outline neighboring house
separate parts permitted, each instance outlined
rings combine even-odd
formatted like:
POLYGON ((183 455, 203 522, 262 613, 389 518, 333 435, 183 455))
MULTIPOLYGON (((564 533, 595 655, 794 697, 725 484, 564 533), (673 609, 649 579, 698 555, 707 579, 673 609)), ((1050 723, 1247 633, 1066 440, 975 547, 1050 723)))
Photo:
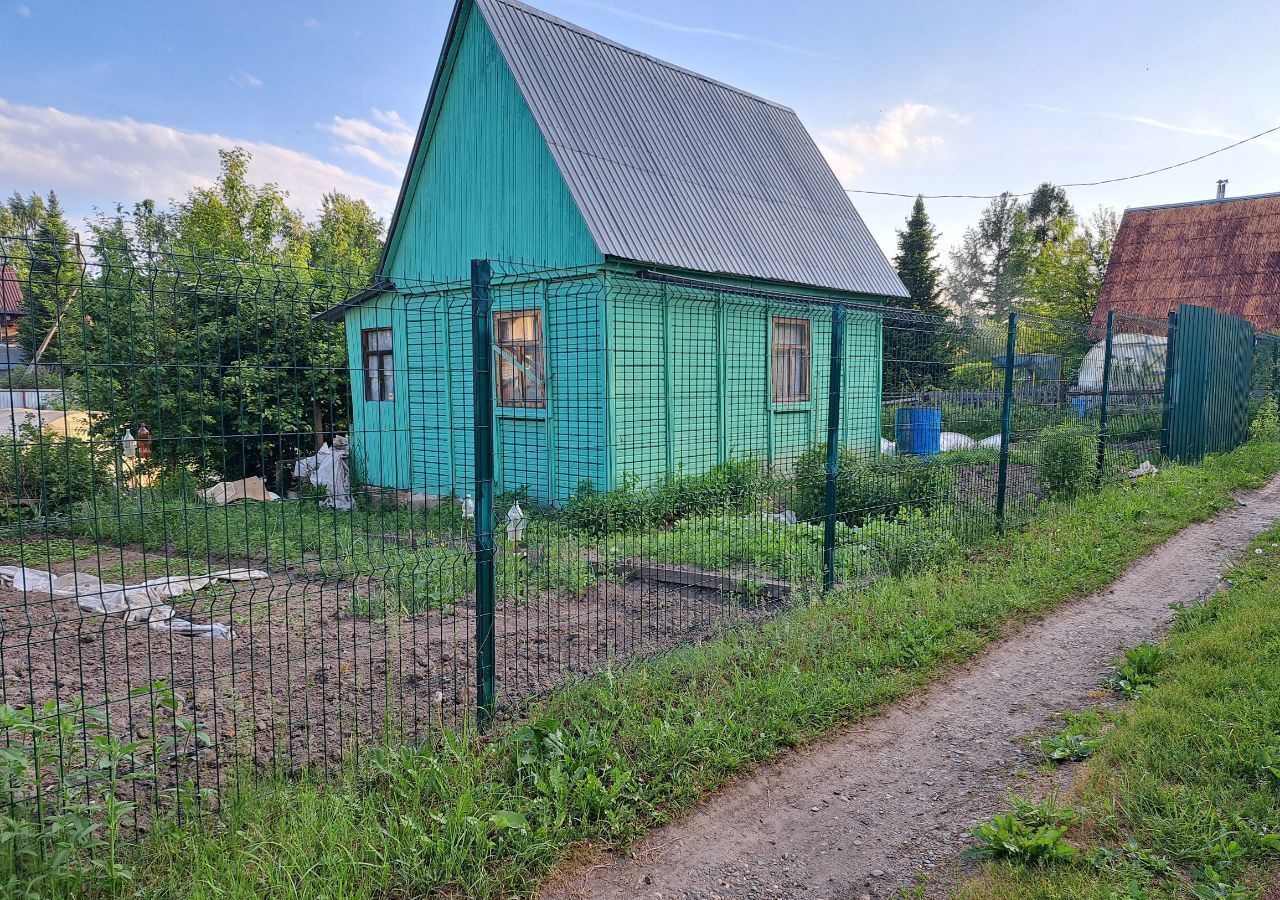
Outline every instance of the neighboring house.
MULTIPOLYGON (((25 308, 23 295, 17 271, 13 266, 6 264, 0 268, 0 342, 7 343, 14 341, 17 336, 19 322, 25 308)), ((0 357, 0 368, 3 361, 0 357)))
MULTIPOLYGON (((1280 330, 1280 193, 1227 198, 1126 210, 1117 234, 1092 324, 1099 328, 1105 326, 1107 312, 1163 320, 1181 304, 1203 306, 1246 319, 1261 331, 1280 330)), ((1122 331, 1136 330, 1123 322, 1116 327, 1122 331)))
MULTIPOLYGON (((498 489, 519 490, 540 502, 564 502, 584 481, 606 490, 631 477, 652 481, 670 472, 699 472, 725 459, 750 457, 781 466, 825 437, 830 305, 791 302, 787 297, 874 302, 907 294, 794 111, 635 51, 511 0, 461 0, 455 8, 378 270, 377 287, 324 314, 347 325, 353 401, 352 444, 357 471, 371 484, 457 497, 472 492, 470 259, 538 260, 540 267, 494 266, 495 434, 498 489)), ((879 451, 881 319, 872 311, 849 314, 842 441, 870 455, 879 451)))

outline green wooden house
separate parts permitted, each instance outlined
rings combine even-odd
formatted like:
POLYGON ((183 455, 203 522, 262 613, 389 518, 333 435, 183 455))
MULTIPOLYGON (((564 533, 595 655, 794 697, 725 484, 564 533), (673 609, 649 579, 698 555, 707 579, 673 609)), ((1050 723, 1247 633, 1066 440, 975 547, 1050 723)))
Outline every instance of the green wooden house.
MULTIPOLYGON (((564 502, 584 481, 606 490, 629 478, 653 480, 672 472, 698 472, 727 459, 752 458, 780 467, 825 437, 831 301, 880 303, 907 293, 794 111, 625 47, 512 0, 460 0, 455 8, 391 224, 375 287, 325 314, 347 325, 353 408, 351 435, 356 472, 369 483, 432 495, 461 497, 473 491, 471 326, 468 282, 471 259, 536 260, 538 265, 494 264, 495 465, 498 486, 544 503, 564 502)), ((848 316, 841 442, 872 454, 878 452, 880 427, 881 318, 872 311, 854 311, 848 316)))

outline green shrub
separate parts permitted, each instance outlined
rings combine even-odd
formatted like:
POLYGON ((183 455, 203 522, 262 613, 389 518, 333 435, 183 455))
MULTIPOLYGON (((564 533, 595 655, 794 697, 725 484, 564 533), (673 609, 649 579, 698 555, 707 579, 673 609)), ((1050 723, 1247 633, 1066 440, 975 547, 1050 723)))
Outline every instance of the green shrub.
POLYGON ((745 512, 754 507, 765 493, 766 482, 762 474, 762 467, 757 460, 728 460, 705 473, 694 475, 677 474, 663 481, 656 490, 653 511, 663 521, 670 522, 711 509, 745 512))
POLYGON ((34 500, 43 514, 61 512, 83 501, 91 500, 98 492, 114 487, 115 479, 109 455, 81 438, 52 434, 30 427, 24 427, 17 438, 0 439, 0 499, 11 501, 34 500))
MULTIPOLYGON (((202 725, 179 715, 179 701, 165 682, 156 682, 131 692, 143 714, 149 713, 151 740, 124 741, 109 730, 105 713, 74 702, 49 701, 39 707, 0 706, 0 734, 5 744, 0 764, 0 896, 16 898, 123 896, 134 875, 123 863, 123 837, 135 813, 136 782, 154 781, 167 758, 198 752, 211 744, 202 725)), ((182 803, 200 799, 189 795, 175 795, 182 803)))
POLYGON ((704 473, 693 475, 678 474, 668 477, 653 487, 643 487, 633 475, 624 476, 619 487, 610 491, 599 491, 589 480, 582 483, 563 511, 562 520, 571 527, 596 535, 615 533, 668 524, 694 514, 715 511, 748 512, 758 507, 767 492, 769 483, 758 460, 725 461, 704 473))
POLYGON ((1049 494, 1055 497, 1074 497, 1090 477, 1094 474, 1096 441, 1089 431, 1077 424, 1063 424, 1046 429, 1042 436, 1041 458, 1038 473, 1049 494))
MULTIPOLYGON (((950 490, 950 469, 938 461, 905 456, 868 460, 848 450, 842 450, 838 457, 836 506, 840 522, 854 526, 878 517, 893 518, 906 509, 926 510, 948 501, 950 490)), ((812 521, 825 515, 826 444, 820 444, 807 451, 796 460, 793 471, 794 491, 793 509, 798 519, 812 521)))
POLYGON ((954 366, 950 374, 949 388, 953 390, 986 390, 993 389, 997 383, 996 379, 997 371, 989 361, 964 363, 954 366))

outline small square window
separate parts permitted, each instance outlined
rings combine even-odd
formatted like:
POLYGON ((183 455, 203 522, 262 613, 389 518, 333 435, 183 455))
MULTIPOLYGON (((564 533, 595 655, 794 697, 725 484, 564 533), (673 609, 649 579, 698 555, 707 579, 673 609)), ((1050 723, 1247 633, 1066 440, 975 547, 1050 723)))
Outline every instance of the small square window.
POLYGON ((500 405, 512 407, 543 408, 546 404, 543 337, 540 310, 513 310, 494 312, 495 346, 494 350, 498 400, 500 405))
POLYGON ((780 403, 809 401, 810 397, 810 322, 806 319, 774 317, 773 324, 772 358, 773 400, 780 403))
POLYGON ((363 329, 362 334, 365 380, 365 398, 367 402, 394 401, 394 370, 392 330, 389 328, 363 329))

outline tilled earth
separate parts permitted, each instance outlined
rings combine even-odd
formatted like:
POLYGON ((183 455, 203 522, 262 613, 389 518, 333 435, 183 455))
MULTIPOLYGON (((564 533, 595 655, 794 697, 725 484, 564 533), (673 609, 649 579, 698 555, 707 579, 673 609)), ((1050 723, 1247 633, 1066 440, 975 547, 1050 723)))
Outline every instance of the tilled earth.
POLYGON ((925 878, 925 895, 941 897, 964 869, 959 860, 972 826, 1004 808, 1009 793, 1043 794, 1056 780, 1039 773, 1025 737, 1052 728, 1063 711, 1098 705, 1100 687, 1122 649, 1155 638, 1171 616, 1169 604, 1194 602, 1217 589, 1223 572, 1255 536, 1280 518, 1279 478, 1261 490, 1241 496, 1241 505, 1184 531, 1132 566, 1109 590, 1057 608, 1044 619, 995 644, 927 690, 819 744, 791 753, 728 786, 681 821, 647 834, 629 856, 615 855, 588 861, 546 888, 543 898, 749 898, 780 900, 886 897, 925 878))
MULTIPOLYGON (((380 588, 372 577, 331 581, 308 577, 295 567, 256 581, 221 584, 174 601, 176 614, 197 622, 229 622, 235 631, 232 640, 195 639, 81 611, 73 601, 0 588, 0 701, 19 707, 55 700, 80 704, 106 715, 112 733, 131 739, 177 739, 180 750, 164 774, 212 788, 246 761, 259 769, 331 764, 359 745, 380 742, 390 733, 414 743, 474 715, 474 600, 410 615, 377 616, 360 609, 380 588), (179 717, 200 724, 210 745, 198 748, 155 702, 151 687, 162 681, 177 696, 179 717)), ((716 591, 636 580, 602 580, 578 595, 546 591, 500 601, 495 611, 496 680, 501 708, 512 709, 571 677, 595 672, 612 660, 629 660, 708 636, 728 622, 776 613, 769 604, 744 605, 716 591)), ((136 550, 105 549, 90 558, 48 566, 59 574, 73 570, 131 583, 166 574, 190 574, 185 561, 136 550)))

